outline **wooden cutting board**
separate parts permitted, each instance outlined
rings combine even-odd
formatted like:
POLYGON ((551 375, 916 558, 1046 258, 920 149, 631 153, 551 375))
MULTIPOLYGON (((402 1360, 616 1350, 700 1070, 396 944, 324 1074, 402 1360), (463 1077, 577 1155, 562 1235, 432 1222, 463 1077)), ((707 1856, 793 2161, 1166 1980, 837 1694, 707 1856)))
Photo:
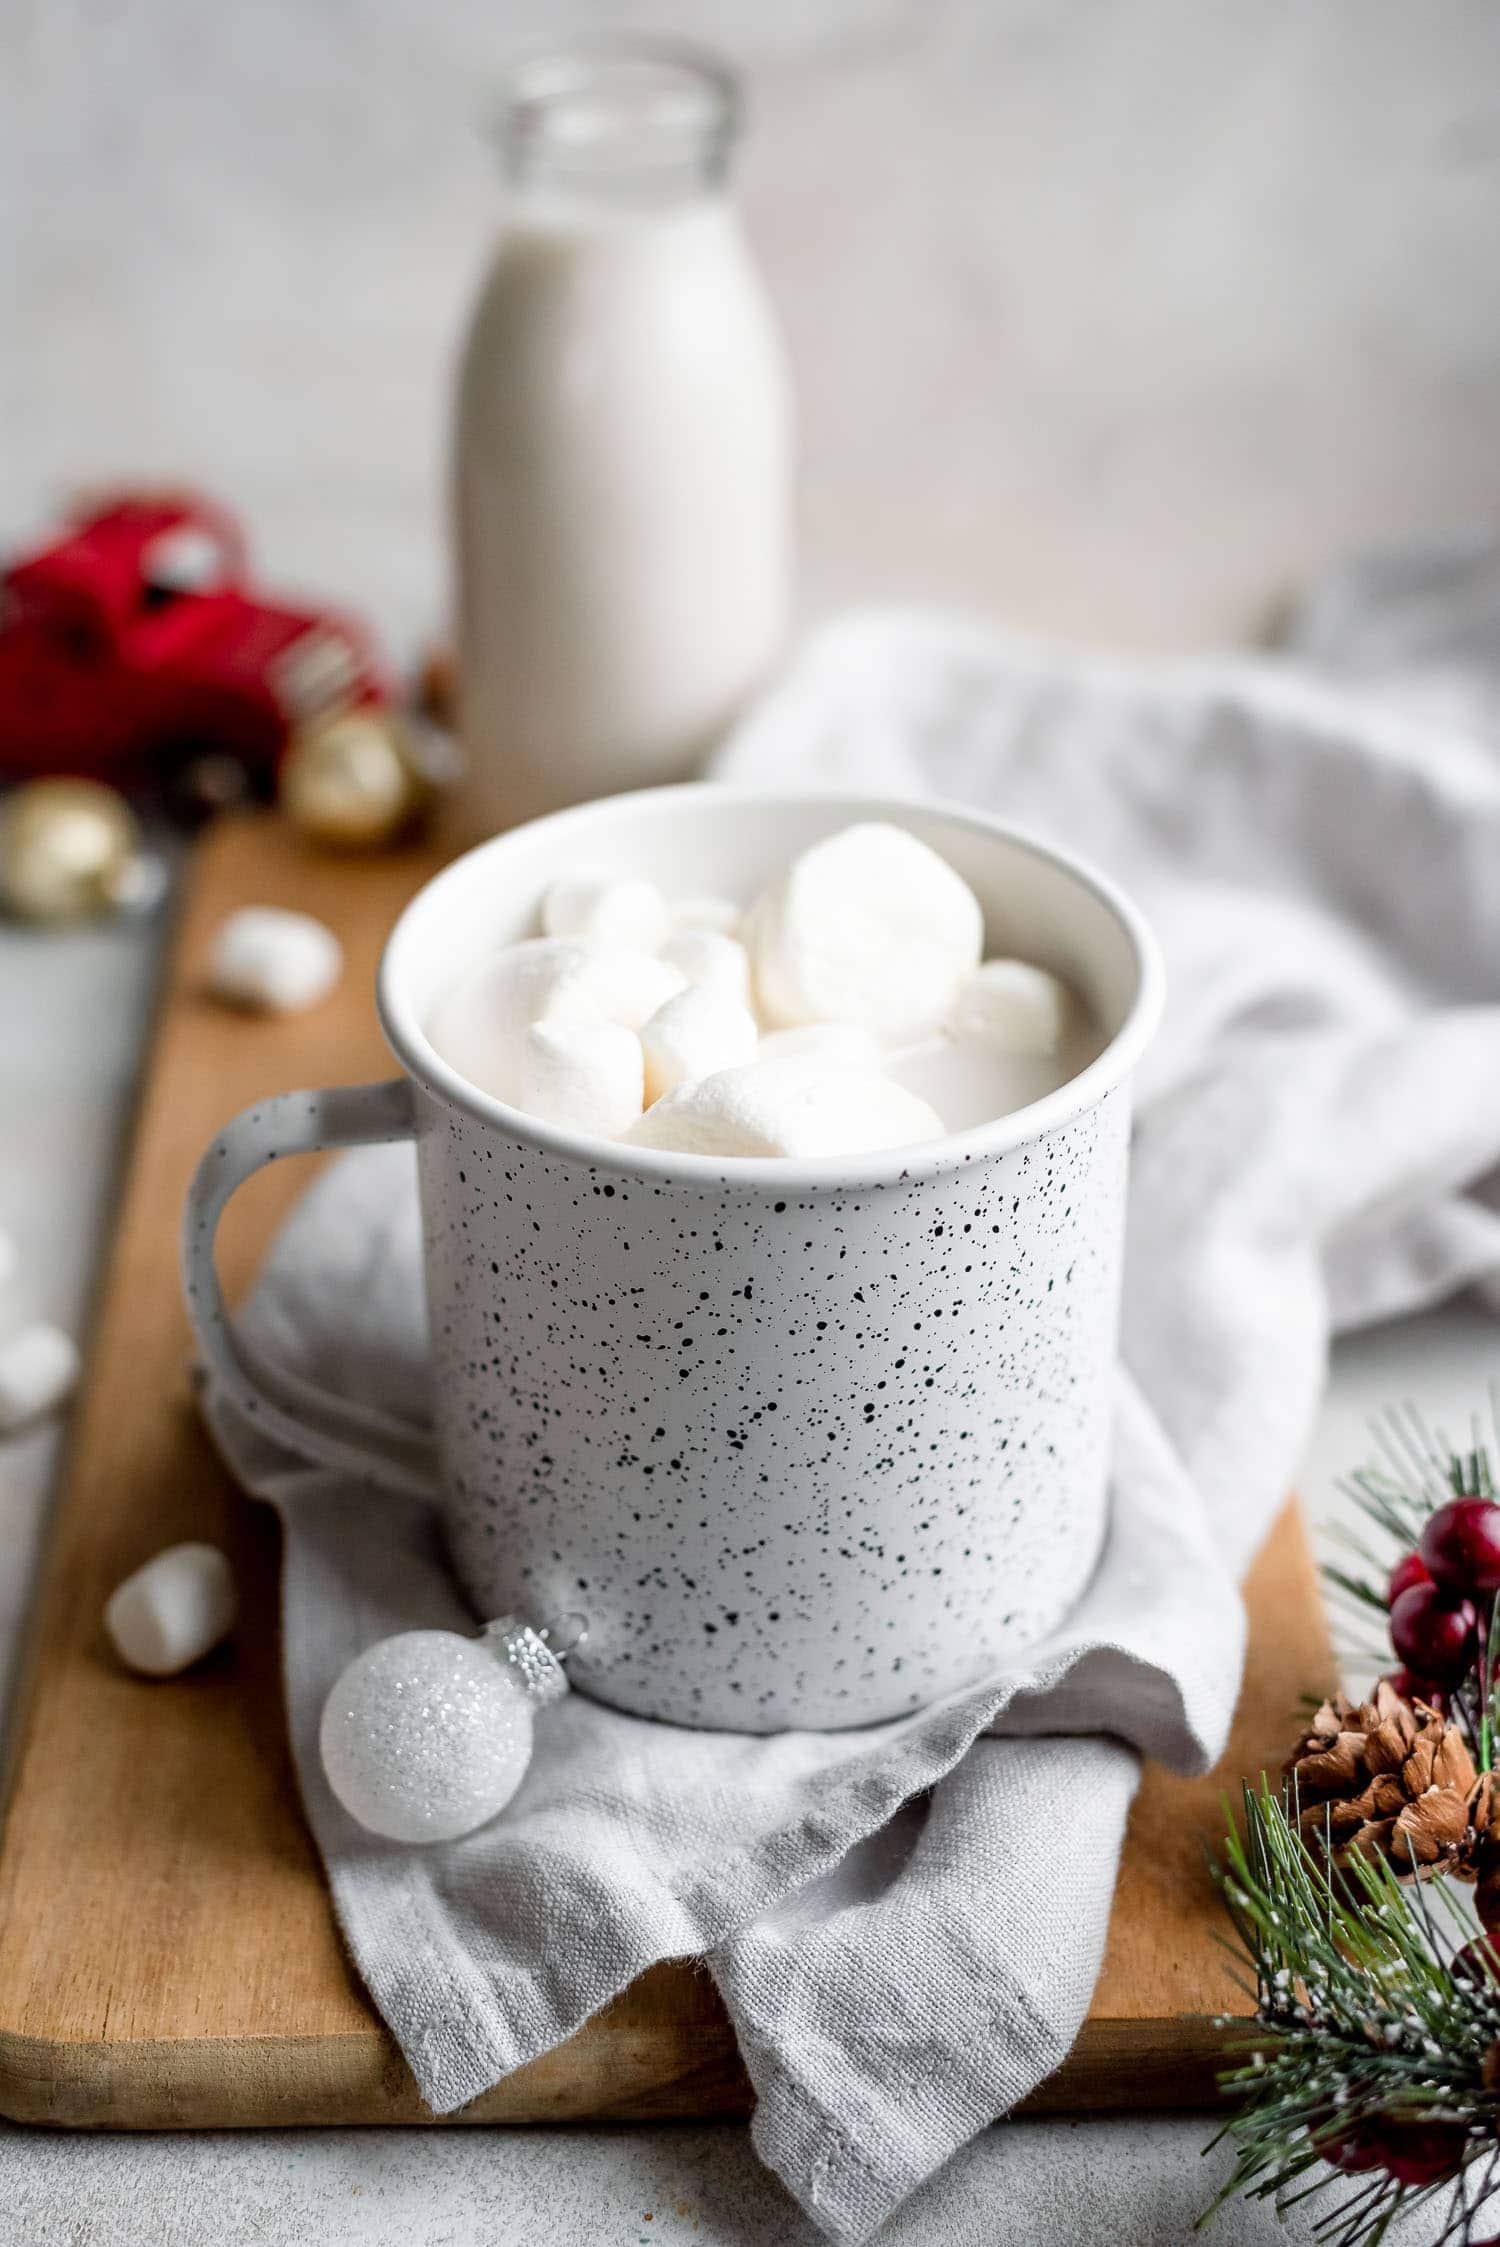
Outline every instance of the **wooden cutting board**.
MULTIPOLYGON (((195 1157, 232 1111, 267 1091, 381 1075, 388 1067, 370 999, 378 949, 397 910, 438 860, 429 846, 363 862, 314 855, 271 815, 224 822, 198 848, 164 991, 125 1193, 27 1654, 0 1857, 0 2112, 20 2122, 150 2128, 431 2121, 343 1953, 299 1806, 284 1735, 278 1669, 276 1524, 233 1488, 198 1429, 187 1380, 189 1341, 176 1281, 176 1217, 195 1157), (113 1584, 161 1545, 189 1536, 220 1542, 233 1555, 244 1611, 235 1640, 182 1680, 152 1684, 127 1677, 110 1657, 98 1619, 113 1584), (226 910, 255 901, 313 909, 343 936, 349 959, 341 989, 312 1014, 279 1022, 235 1018, 199 989, 209 935, 226 910)), ((1089 2020, 1068 2062, 1031 2102, 1039 2110, 1208 2103, 1224 2038, 1211 2016, 1243 2004, 1229 1983, 1203 1845, 1220 1831, 1220 1796, 1285 1753, 1302 1695, 1330 1684, 1334 1666, 1303 1528, 1289 1505, 1251 1575, 1252 1651, 1232 1745, 1218 1772, 1192 1783, 1149 1769, 1134 1809, 1101 1981, 1089 2020)), ((730 2031, 706 1973, 682 1961, 655 1968, 558 2050, 517 2073, 451 2120, 499 2122, 744 2113, 751 2099, 730 2031)), ((286 1163, 261 1174, 238 1198, 223 1231, 222 1265, 232 1291, 243 1288, 308 1169, 286 1163)), ((1047 1847, 1088 1847, 1088 1817, 1063 1804, 1047 1847)))

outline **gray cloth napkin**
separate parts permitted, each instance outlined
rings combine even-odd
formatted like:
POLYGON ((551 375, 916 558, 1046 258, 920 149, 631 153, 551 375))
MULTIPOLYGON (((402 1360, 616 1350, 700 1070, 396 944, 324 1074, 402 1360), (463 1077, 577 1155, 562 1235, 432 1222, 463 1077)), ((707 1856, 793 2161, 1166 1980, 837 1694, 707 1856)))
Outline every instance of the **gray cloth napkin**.
MULTIPOLYGON (((1306 620, 1307 655, 1131 669, 935 618, 872 615, 827 629, 729 746, 719 769, 741 780, 885 787, 984 804, 1095 859, 1137 894, 1164 940, 1172 986, 1166 1027, 1139 1080, 1110 1537, 1080 1610, 1031 1657, 916 1716, 855 1734, 754 1737, 678 1732, 572 1697, 544 1717, 524 1789, 492 1828, 439 1850, 407 1851, 365 1837, 331 1800, 315 1755, 319 1707, 341 1665, 379 1635, 421 1623, 469 1627, 427 1506, 376 1498, 283 1455, 211 1399, 209 1413, 229 1463, 285 1520, 285 1663, 290 1726, 305 1799, 350 1952, 433 2108, 448 2112, 567 2035, 654 1959, 702 1953, 727 2003, 757 2095, 757 2148, 828 2237, 862 2242, 950 2153, 1060 2063, 1088 2010, 1140 1753, 1195 1772, 1221 1751, 1238 1687, 1244 1636, 1237 1581, 1286 1490, 1318 1397, 1329 1331, 1419 1305, 1500 1270, 1500 1007, 1500 765, 1484 735, 1485 697, 1374 694, 1370 645, 1341 673, 1335 601, 1306 620)), ((427 1401, 411 1154, 375 1148, 343 1158, 309 1192, 276 1246, 249 1313, 256 1340, 329 1386, 422 1416, 427 1401)), ((1454 667, 1453 634, 1435 633, 1429 668, 1454 667)), ((1349 634, 1367 607, 1344 589, 1349 634)))

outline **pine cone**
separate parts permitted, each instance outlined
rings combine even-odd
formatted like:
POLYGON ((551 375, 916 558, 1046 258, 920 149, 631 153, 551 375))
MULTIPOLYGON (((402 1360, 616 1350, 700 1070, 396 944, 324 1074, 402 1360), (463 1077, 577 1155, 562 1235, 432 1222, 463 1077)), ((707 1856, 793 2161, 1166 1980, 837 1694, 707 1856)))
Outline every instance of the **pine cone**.
POLYGON ((1285 1766, 1283 1775, 1294 1795, 1300 1831, 1307 1844, 1321 1848, 1331 1841, 1334 1862, 1346 1863, 1353 1854, 1384 1857, 1399 1874, 1468 1870, 1476 1845, 1475 1813, 1488 1825, 1489 1789, 1481 1785, 1461 1731, 1424 1703, 1408 1703, 1383 1679, 1369 1702, 1356 1706, 1340 1695, 1324 1703, 1285 1766))

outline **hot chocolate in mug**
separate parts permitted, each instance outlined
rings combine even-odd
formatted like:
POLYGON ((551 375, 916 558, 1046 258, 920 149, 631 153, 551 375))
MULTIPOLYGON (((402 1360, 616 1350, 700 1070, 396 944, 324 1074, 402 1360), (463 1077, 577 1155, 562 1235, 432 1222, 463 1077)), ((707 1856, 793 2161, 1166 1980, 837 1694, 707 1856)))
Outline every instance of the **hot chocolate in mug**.
POLYGON ((482 844, 433 879, 400 916, 379 969, 380 1020, 403 1074, 391 1082, 271 1097, 232 1120, 203 1158, 186 1209, 183 1270, 192 1319, 207 1365, 230 1399, 297 1454, 439 1505, 455 1570, 478 1615, 585 1613, 589 1635, 570 1663, 576 1685, 619 1708, 663 1720, 746 1731, 860 1726, 916 1709, 1039 1641, 1086 1585, 1102 1543, 1127 1165, 1130 1073, 1158 1022, 1163 981, 1154 942, 1131 904, 1094 872, 991 818, 953 808, 845 795, 780 795, 700 783, 608 799, 551 816, 482 844), (1087 1000, 1102 1033, 1098 1057, 1056 1092, 980 1128, 920 1146, 812 1160, 707 1157, 639 1149, 559 1129, 485 1095, 444 1062, 425 1032, 435 1002, 468 963, 534 931, 547 885, 581 865, 655 878, 669 894, 718 892, 748 900, 810 843, 861 819, 898 823, 939 852, 973 888, 986 914, 986 953, 1018 953, 1063 975, 1087 1000), (261 1163, 297 1152, 410 1137, 416 1143, 431 1354, 432 1433, 323 1393, 251 1351, 228 1319, 213 1268, 213 1233, 225 1201, 261 1163))

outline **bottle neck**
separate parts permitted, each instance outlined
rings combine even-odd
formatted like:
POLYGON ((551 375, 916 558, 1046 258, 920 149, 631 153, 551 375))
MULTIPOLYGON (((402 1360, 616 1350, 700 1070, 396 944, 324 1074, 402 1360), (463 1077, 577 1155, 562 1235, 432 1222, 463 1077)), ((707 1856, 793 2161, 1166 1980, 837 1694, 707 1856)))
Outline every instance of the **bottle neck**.
POLYGON ((721 192, 727 179, 740 113, 739 91, 732 73, 711 57, 673 41, 607 36, 530 56, 513 67, 504 87, 498 131, 503 169, 513 197, 563 213, 650 214, 669 211, 721 192))

